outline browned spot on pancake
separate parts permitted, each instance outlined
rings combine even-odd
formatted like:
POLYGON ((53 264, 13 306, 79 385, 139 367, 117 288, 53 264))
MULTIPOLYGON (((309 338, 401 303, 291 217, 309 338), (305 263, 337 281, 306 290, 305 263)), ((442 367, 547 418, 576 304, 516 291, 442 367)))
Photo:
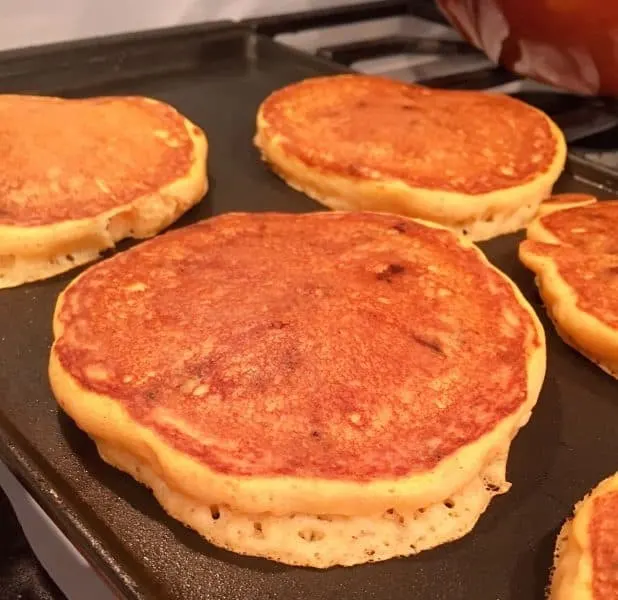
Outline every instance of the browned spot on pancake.
POLYGON ((265 214, 226 214, 162 236, 93 267, 68 290, 59 315, 66 332, 55 344, 60 363, 88 389, 117 398, 137 421, 159 433, 167 442, 223 473, 334 478, 357 480, 400 476, 433 468, 439 460, 483 435, 518 408, 527 396, 525 341, 532 323, 529 314, 516 302, 510 285, 483 264, 473 249, 461 247, 451 233, 406 220, 405 233, 392 234, 403 220, 394 216, 360 213, 321 213, 293 215, 265 214), (504 335, 500 306, 508 308, 523 326, 504 335), (382 265, 394 280, 390 285, 368 273, 368 265, 382 265), (89 364, 105 365, 106 380, 93 380, 85 375, 89 364), (456 293, 447 298, 434 292, 448 285, 456 293), (127 289, 136 280, 145 285, 138 295, 127 289))
POLYGON ((137 97, 70 100, 54 98, 5 95, 0 98, 0 154, 3 160, 0 175, 0 225, 37 226, 68 220, 92 217, 156 191, 166 184, 188 173, 193 155, 193 145, 186 130, 183 119, 173 108, 164 104, 149 102, 137 97))
POLYGON ((348 164, 341 168, 345 171, 345 173, 352 176, 359 177, 363 176, 363 168, 355 164, 348 164))
POLYGON ((594 499, 592 513, 588 531, 590 539, 593 568, 592 592, 594 600, 615 600, 618 596, 618 492, 609 492, 594 499))
POLYGON ((389 264, 385 269, 381 271, 376 274, 376 278, 383 281, 392 282, 394 276, 399 275, 405 272, 405 267, 399 264, 389 264))
POLYGON ((443 355, 444 351, 441 345, 437 340, 433 340, 421 335, 416 334, 412 334, 412 338, 419 344, 426 347, 439 354, 443 355))
POLYGON ((547 171, 555 158, 557 143, 545 116, 521 102, 505 96, 477 92, 436 90, 371 76, 338 76, 309 79, 276 91, 262 104, 262 114, 267 124, 265 135, 281 136, 284 150, 310 166, 330 172, 362 178, 396 178, 418 187, 476 194, 513 187, 530 181, 547 171))

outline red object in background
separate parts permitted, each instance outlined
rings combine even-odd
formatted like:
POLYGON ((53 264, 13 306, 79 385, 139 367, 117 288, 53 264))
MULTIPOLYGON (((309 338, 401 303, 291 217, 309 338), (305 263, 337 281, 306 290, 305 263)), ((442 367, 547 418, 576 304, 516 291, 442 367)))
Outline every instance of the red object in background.
POLYGON ((468 40, 487 54, 489 58, 520 74, 569 90, 584 94, 618 96, 618 0, 436 0, 443 13, 468 40))

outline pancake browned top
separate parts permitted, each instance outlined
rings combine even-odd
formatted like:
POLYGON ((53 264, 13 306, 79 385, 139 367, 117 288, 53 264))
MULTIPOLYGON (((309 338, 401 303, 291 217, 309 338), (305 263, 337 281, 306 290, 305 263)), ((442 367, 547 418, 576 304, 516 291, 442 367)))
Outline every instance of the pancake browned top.
POLYGON ((595 600, 615 600, 618 596, 618 491, 613 491, 594 497, 591 517, 588 527, 593 574, 592 583, 592 595, 595 600))
POLYGON ((554 212, 541 218, 540 222, 543 228, 550 232, 561 243, 577 248, 579 252, 588 252, 594 254, 603 253, 613 255, 618 255, 618 200, 614 201, 603 201, 592 204, 554 212))
POLYGON ((563 280, 577 293, 577 306, 582 310, 594 316, 611 327, 618 327, 618 234, 618 201, 601 201, 593 204, 557 211, 541 217, 539 221, 543 228, 556 238, 557 243, 544 243, 529 239, 522 242, 522 252, 551 258, 563 280))
POLYGON ((3 160, 0 175, 0 225, 35 226, 95 216, 153 192, 188 173, 193 157, 193 144, 186 129, 183 117, 169 105, 138 97, 98 98, 79 100, 28 96, 0 95, 0 154, 3 160))
POLYGON ((67 289, 58 310, 55 352, 62 367, 88 390, 120 400, 134 420, 156 431, 166 442, 222 473, 242 475, 287 475, 355 480, 398 477, 431 469, 443 458, 492 430, 503 419, 519 409, 527 397, 527 352, 541 343, 529 312, 517 301, 510 283, 485 263, 477 249, 460 245, 453 233, 392 216, 363 213, 317 213, 294 216, 270 213, 224 215, 166 234, 92 267, 67 289))
POLYGON ((454 91, 431 89, 371 76, 345 75, 309 79, 274 92, 263 104, 261 111, 267 126, 263 133, 271 137, 280 136, 283 149, 308 165, 341 175, 363 178, 397 178, 417 187, 472 194, 482 194, 527 183, 547 171, 556 157, 558 145, 545 115, 521 102, 506 96, 468 91, 454 91))
POLYGON ((579 309, 595 317, 611 327, 618 327, 618 254, 603 254, 581 253, 575 247, 550 244, 528 240, 522 242, 522 250, 537 255, 551 258, 555 265, 562 279, 576 292, 577 298, 576 303, 579 309))

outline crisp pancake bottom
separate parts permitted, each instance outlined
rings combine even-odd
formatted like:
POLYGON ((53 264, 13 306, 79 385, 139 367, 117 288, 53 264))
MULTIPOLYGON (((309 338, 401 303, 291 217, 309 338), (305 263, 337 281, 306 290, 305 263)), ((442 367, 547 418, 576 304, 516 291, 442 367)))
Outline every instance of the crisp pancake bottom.
POLYGON ((345 75, 311 79, 277 90, 263 102, 258 112, 255 142, 266 162, 286 183, 334 210, 371 210, 395 213, 437 222, 478 241, 521 229, 532 219, 563 169, 567 147, 561 132, 547 116, 531 107, 508 97, 479 93, 428 89, 376 77, 345 75))
POLYGON ((68 100, 58 98, 0 95, 0 148, 5 158, 0 176, 0 288, 13 287, 27 282, 48 278, 94 260, 122 239, 151 237, 172 223, 205 195, 208 186, 206 171, 207 141, 204 133, 170 106, 148 98, 129 97, 68 100))
POLYGON ((461 489, 442 502, 413 510, 388 510, 380 513, 357 516, 295 514, 291 515, 255 514, 241 512, 220 504, 205 505, 194 498, 172 488, 145 461, 104 442, 97 442, 97 448, 102 458, 109 464, 124 471, 151 489, 159 502, 170 515, 198 532, 215 545, 239 553, 273 559, 286 564, 324 568, 338 565, 345 566, 381 561, 400 556, 408 556, 457 539, 470 532, 495 495, 507 492, 510 487, 505 478, 507 454, 497 454, 483 470, 461 489))
POLYGON ((558 200, 553 210, 538 217, 528 226, 527 239, 520 245, 519 256, 523 263, 536 274, 536 282, 548 313, 562 339, 614 377, 618 377, 618 240, 616 233, 618 226, 618 201, 591 202, 587 199, 565 199, 564 206, 558 200))
POLYGON ((551 582, 549 600, 615 600, 618 596, 618 571, 615 566, 618 559, 618 474, 614 474, 603 481, 575 507, 574 516, 564 524, 557 540, 553 572, 551 582))
POLYGON ((470 530, 494 494, 508 490, 503 471, 511 440, 530 417, 545 373, 545 336, 536 316, 512 282, 490 265, 477 247, 442 228, 390 215, 327 212, 304 215, 228 214, 164 235, 89 268, 61 294, 56 308, 49 371, 52 388, 61 407, 95 440, 103 458, 151 487, 166 510, 218 545, 240 552, 315 567, 364 562, 414 553, 458 537, 470 530))

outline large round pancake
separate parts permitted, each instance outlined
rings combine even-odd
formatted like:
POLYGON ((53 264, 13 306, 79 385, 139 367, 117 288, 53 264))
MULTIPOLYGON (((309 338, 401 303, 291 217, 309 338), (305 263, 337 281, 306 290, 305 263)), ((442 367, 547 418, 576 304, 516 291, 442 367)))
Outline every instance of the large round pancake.
POLYGON ((618 473, 602 481, 594 490, 575 507, 574 517, 566 522, 561 532, 556 546, 555 569, 552 578, 550 600, 615 600, 618 596, 618 473))
POLYGON ((114 246, 117 241, 126 237, 142 238, 152 236, 171 223, 202 198, 207 188, 206 167, 207 142, 203 132, 167 104, 143 97, 109 97, 69 100, 60 98, 10 95, 0 95, 0 150, 3 160, 0 176, 0 288, 49 277, 96 258, 100 251, 114 246))
MULTIPOLYGON (((300 513, 317 520, 322 515, 372 518, 389 510, 410 513, 448 499, 481 478, 500 456, 502 470, 511 439, 528 418, 538 396, 545 369, 544 334, 536 316, 514 285, 491 266, 478 249, 444 229, 394 216, 364 213, 269 214, 227 214, 162 236, 89 268, 62 293, 56 309, 49 377, 55 394, 64 410, 96 441, 103 457, 152 486, 165 509, 223 546, 307 565, 306 560, 248 547, 242 536, 228 542, 195 523, 195 506, 224 505, 232 512, 290 519, 300 513)), ((476 492, 475 518, 442 539, 451 539, 468 531, 491 497, 476 492)), ((507 489, 496 475, 493 492, 507 489)), ((316 567, 333 563, 315 559, 316 567)))
POLYGON ((534 217, 542 200, 547 197, 565 162, 566 148, 562 134, 548 117, 534 108, 507 96, 477 92, 431 89, 371 76, 344 75, 309 79, 274 92, 259 107, 255 141, 264 158, 287 183, 333 209, 358 209, 391 212, 430 220, 458 230, 475 240, 485 239, 521 228, 534 217))
POLYGON ((558 210, 541 216, 531 223, 527 232, 528 239, 520 245, 519 255, 523 263, 536 273, 537 284, 549 314, 563 339, 612 375, 618 376, 618 239, 615 234, 618 229, 618 201, 604 201, 591 204, 558 210))

